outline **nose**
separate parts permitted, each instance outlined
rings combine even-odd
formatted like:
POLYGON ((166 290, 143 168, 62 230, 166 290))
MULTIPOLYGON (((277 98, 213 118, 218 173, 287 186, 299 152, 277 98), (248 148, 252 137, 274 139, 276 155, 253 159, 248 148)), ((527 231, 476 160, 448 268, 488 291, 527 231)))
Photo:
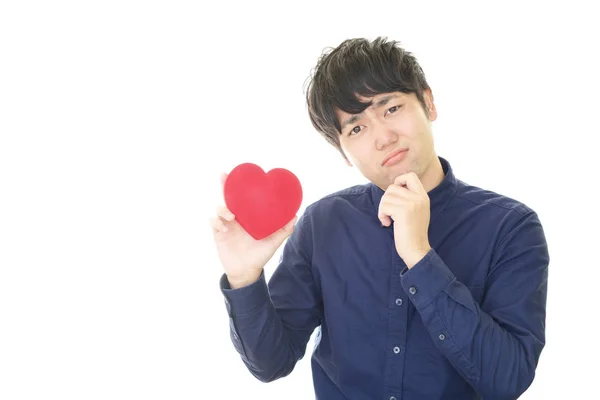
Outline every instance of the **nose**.
POLYGON ((383 123, 379 122, 375 122, 373 125, 371 130, 374 138, 375 145, 378 151, 384 149, 391 144, 395 143, 397 141, 398 137, 397 133, 390 127, 383 123))

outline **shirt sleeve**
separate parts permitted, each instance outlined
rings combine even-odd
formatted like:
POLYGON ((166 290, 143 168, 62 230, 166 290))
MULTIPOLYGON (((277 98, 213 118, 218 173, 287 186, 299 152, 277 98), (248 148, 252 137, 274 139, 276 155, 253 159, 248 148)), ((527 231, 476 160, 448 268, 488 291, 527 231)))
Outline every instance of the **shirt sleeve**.
POLYGON ((231 289, 225 274, 221 277, 220 284, 229 318, 230 334, 234 347, 251 373, 260 381, 269 382, 289 375, 298 361, 304 356, 307 344, 314 329, 320 324, 322 316, 322 297, 319 289, 314 280, 311 267, 312 241, 311 225, 306 212, 297 224, 292 234, 285 243, 281 259, 267 285, 263 272, 256 283, 237 289, 231 289))
POLYGON ((433 249, 418 263, 409 270, 405 268, 401 275, 402 285, 418 311, 434 342, 455 368, 478 392, 484 399, 516 399, 529 387, 533 380, 540 355, 545 343, 545 323, 549 254, 543 229, 537 216, 532 210, 515 218, 511 229, 496 248, 487 278, 485 295, 481 305, 476 302, 467 287, 457 280, 445 263, 433 249))

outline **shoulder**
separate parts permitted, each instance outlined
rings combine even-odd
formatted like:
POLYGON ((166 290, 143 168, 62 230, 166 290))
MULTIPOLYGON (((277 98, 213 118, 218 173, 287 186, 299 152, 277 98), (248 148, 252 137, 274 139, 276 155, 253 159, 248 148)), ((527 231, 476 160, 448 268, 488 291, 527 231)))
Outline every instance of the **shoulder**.
POLYGON ((511 197, 501 193, 469 184, 457 179, 457 187, 455 199, 458 202, 470 203, 472 206, 485 208, 489 212, 504 214, 513 214, 517 216, 523 216, 527 214, 535 213, 535 211, 521 200, 511 197))
POLYGON ((520 200, 495 191, 471 185, 459 180, 457 186, 455 202, 459 209, 466 210, 474 216, 479 223, 484 224, 489 232, 493 232, 499 246, 515 240, 519 243, 533 245, 534 242, 538 244, 545 244, 544 230, 537 212, 524 202, 520 200))

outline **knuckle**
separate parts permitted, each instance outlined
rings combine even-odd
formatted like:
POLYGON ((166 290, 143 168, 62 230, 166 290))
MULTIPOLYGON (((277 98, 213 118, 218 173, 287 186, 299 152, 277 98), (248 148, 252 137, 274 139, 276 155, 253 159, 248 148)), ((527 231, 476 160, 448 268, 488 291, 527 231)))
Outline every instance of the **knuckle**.
POLYGON ((230 211, 227 208, 226 206, 219 206, 217 210, 217 215, 220 217, 224 218, 231 215, 230 211))

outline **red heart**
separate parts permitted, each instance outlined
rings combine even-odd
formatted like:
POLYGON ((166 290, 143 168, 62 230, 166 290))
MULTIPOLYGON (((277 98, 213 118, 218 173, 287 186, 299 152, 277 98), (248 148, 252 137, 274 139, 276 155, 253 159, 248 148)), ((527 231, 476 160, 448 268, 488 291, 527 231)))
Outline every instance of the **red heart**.
POLYGON ((243 163, 234 168, 229 174, 224 185, 224 197, 227 208, 236 216, 236 220, 254 239, 259 240, 272 234, 287 224, 296 214, 302 202, 302 189, 299 179, 291 172, 282 168, 275 168, 266 173, 258 165, 251 163, 243 163))

